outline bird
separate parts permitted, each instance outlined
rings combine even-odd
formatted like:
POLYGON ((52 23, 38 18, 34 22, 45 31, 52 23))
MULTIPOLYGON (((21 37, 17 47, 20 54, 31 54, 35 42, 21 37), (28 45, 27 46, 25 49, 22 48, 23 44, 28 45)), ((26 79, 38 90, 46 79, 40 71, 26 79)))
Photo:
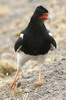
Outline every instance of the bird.
MULTIPOLYGON (((22 66, 29 60, 31 59, 37 61, 38 68, 39 67, 40 67, 44 61, 46 57, 46 56, 50 50, 53 51, 57 46, 56 41, 50 31, 46 28, 45 23, 46 20, 50 20, 51 18, 51 17, 48 10, 44 7, 42 5, 38 5, 40 6, 37 6, 32 16, 31 17, 31 18, 26 28, 21 31, 17 40, 16 41, 14 47, 16 53, 17 51, 17 69, 16 74, 11 84, 10 83, 10 88, 13 89, 16 83, 17 79, 17 77, 20 71, 22 66)), ((39 68, 38 74, 38 78, 36 82, 38 82, 40 84, 42 80, 42 76, 41 71, 39 68)))

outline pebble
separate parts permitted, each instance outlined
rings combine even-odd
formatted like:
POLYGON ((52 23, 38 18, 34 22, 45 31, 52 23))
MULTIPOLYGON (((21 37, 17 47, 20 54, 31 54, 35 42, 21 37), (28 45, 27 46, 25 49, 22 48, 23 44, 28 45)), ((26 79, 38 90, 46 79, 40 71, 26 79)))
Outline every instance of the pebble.
POLYGON ((33 89, 29 88, 27 88, 23 91, 26 93, 28 93, 32 92, 33 89))
POLYGON ((66 60, 66 57, 64 57, 60 60, 66 60))
POLYGON ((16 87, 20 87, 21 86, 21 82, 17 82, 16 85, 16 87))
POLYGON ((30 73, 28 74, 23 74, 22 77, 23 78, 25 79, 33 77, 32 76, 32 74, 30 73))
POLYGON ((47 91, 47 93, 52 93, 53 91, 54 90, 51 90, 47 91))
POLYGON ((66 74, 66 70, 62 70, 63 73, 66 74))

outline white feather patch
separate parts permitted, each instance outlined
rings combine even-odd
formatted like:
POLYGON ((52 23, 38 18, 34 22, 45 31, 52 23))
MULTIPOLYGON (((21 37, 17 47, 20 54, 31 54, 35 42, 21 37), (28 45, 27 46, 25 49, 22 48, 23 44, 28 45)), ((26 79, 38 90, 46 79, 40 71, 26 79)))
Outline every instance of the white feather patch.
POLYGON ((50 50, 52 51, 56 49, 55 48, 52 44, 50 44, 51 46, 50 50))
POLYGON ((22 46, 20 46, 17 50, 17 52, 19 52, 22 46))
POLYGON ((52 33, 49 33, 50 36, 53 36, 52 33))
POLYGON ((20 34, 20 37, 23 39, 24 34, 20 34))

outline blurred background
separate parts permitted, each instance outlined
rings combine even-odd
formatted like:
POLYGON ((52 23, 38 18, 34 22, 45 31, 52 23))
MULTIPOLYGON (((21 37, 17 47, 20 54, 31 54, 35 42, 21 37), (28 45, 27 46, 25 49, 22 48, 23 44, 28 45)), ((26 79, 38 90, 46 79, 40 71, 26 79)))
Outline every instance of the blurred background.
MULTIPOLYGON (((62 69, 64 69, 64 73, 66 73, 66 69, 65 66, 66 66, 66 0, 0 0, 0 72, 1 74, 0 75, 1 77, 4 77, 6 74, 5 83, 9 82, 9 78, 11 78, 12 76, 10 76, 8 77, 8 81, 6 82, 7 79, 7 77, 9 73, 11 75, 11 71, 13 72, 13 71, 15 71, 16 69, 15 69, 16 67, 15 66, 16 66, 16 54, 14 50, 14 44, 15 44, 15 42, 17 39, 18 38, 19 34, 28 24, 29 23, 30 19, 34 11, 38 5, 41 5, 47 8, 51 16, 52 16, 52 20, 51 21, 47 21, 45 22, 46 26, 50 31, 52 33, 57 43, 57 49, 54 51, 53 52, 49 52, 48 56, 45 62, 45 64, 46 66, 49 66, 50 69, 50 66, 54 66, 52 68, 53 68, 52 71, 53 71, 53 69, 55 69, 55 66, 57 66, 57 70, 59 70, 61 72, 62 69), (64 59, 64 61, 62 61, 62 63, 60 63, 60 65, 58 65, 58 62, 61 62, 62 59, 64 59), (11 69, 9 69, 9 68, 11 68, 11 67, 15 67, 14 69, 11 70, 11 69), (4 71, 4 69, 6 70, 4 71), (7 67, 8 67, 8 70, 7 67), (59 69, 59 68, 61 68, 59 69), (15 65, 14 64, 15 64, 15 65), (63 64, 63 65, 62 64, 63 64), (60 66, 60 67, 59 67, 60 66), (6 67, 6 68, 5 67, 6 67), (2 69, 3 68, 3 69, 2 69)), ((56 98, 56 99, 52 99, 50 98, 50 99, 46 99, 46 100, 63 100, 63 98, 64 96, 62 96, 62 99, 58 99, 56 98)), ((34 99, 30 99, 30 100, 39 100, 39 99, 34 98, 34 99)), ((11 99, 3 99, 1 98, 1 100, 11 100, 11 99)), ((3 82, 3 79, 1 79, 1 83, 3 82)), ((45 100, 45 98, 41 99, 40 100, 45 100)), ((47 70, 49 74, 49 71, 47 67, 47 70)), ((0 84, 1 86, 0 87, 2 87, 2 84, 0 84)), ((32 96, 34 96, 33 93, 32 96)), ((61 98, 61 96, 58 97, 61 98)), ((22 99, 19 99, 19 100, 22 100, 22 99)), ((28 100, 28 99, 25 99, 25 100, 28 100)), ((28 66, 30 65, 28 64, 28 66)), ((49 79, 51 78, 49 77, 49 79)), ((54 82, 55 79, 53 81, 54 82)), ((64 100, 66 100, 65 98, 64 100)), ((49 95, 48 98, 49 98, 49 95)), ((48 74, 46 73, 48 75, 48 74)), ((15 75, 13 74, 13 75, 15 75)), ((66 75, 64 74, 64 75, 66 75)), ((54 76, 52 75, 52 76, 54 76)), ((65 82, 65 80, 64 81, 65 82)), ((60 94, 60 92, 59 93, 60 94)), ((56 97, 56 95, 55 96, 56 97)), ((39 97, 39 98, 41 98, 39 97)), ((16 100, 18 100, 16 99, 16 100)), ((59 74, 59 73, 58 73, 59 74)), ((60 74, 61 75, 61 74, 60 74)), ((36 76, 36 75, 35 75, 36 76)), ((48 78, 48 77, 47 77, 48 78)), ((63 85, 63 84, 62 84, 63 85)), ((51 87, 51 86, 50 86, 51 87)), ((36 90, 37 91, 37 90, 36 90)), ((1 91, 0 91, 1 92, 1 91)), ((38 93, 38 92, 37 92, 38 93)))

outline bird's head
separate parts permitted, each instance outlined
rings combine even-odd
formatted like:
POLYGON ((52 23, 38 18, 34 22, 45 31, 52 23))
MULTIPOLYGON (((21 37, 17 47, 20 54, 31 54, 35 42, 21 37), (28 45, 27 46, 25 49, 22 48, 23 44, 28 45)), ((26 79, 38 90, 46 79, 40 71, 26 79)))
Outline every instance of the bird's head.
POLYGON ((44 21, 47 20, 51 19, 51 15, 50 17, 48 10, 42 6, 38 6, 35 11, 33 15, 35 18, 39 19, 44 21))

